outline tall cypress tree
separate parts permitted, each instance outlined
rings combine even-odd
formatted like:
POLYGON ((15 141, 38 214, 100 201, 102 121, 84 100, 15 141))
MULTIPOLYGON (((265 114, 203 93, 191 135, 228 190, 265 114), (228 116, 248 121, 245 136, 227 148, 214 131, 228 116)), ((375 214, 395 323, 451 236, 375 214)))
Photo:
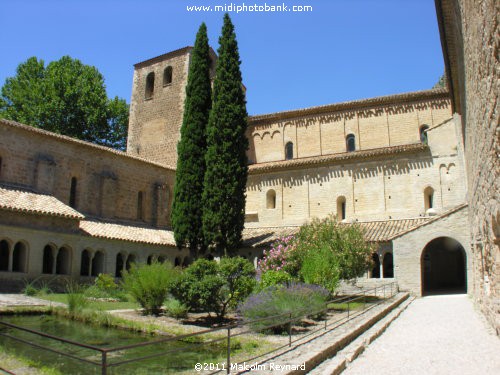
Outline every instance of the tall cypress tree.
POLYGON ((225 14, 221 37, 219 39, 218 60, 213 91, 213 107, 210 114, 207 132, 207 144, 206 167, 203 196, 203 232, 208 244, 214 245, 219 254, 227 255, 235 251, 241 242, 241 235, 244 225, 245 191, 248 171, 246 151, 248 147, 248 141, 245 135, 247 124, 247 116, 245 95, 243 89, 239 55, 234 27, 228 14, 225 14))
POLYGON ((209 47, 206 26, 203 22, 197 34, 195 44, 191 54, 191 61, 189 70, 183 120, 181 131, 181 138, 177 148, 178 156, 172 215, 172 222, 175 240, 178 247, 187 246, 196 253, 200 248, 204 246, 202 224, 202 197, 205 168, 206 140, 206 130, 212 102, 211 96, 210 65, 209 47))

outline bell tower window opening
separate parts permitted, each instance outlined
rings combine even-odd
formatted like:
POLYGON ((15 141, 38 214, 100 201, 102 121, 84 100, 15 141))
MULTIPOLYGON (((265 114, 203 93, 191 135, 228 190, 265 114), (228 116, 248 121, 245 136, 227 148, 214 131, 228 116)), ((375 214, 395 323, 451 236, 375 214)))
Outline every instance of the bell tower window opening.
POLYGON ((145 99, 148 100, 153 98, 154 90, 154 86, 155 76, 154 72, 151 72, 147 75, 146 80, 145 95, 145 99))

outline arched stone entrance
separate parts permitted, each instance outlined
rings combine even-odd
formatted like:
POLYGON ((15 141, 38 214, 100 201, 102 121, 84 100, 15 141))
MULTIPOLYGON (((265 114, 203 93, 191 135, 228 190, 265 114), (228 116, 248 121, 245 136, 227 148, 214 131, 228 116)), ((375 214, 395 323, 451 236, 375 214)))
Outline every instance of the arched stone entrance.
POLYGON ((467 293, 466 255, 465 250, 459 242, 449 237, 440 237, 433 240, 426 245, 422 253, 421 258, 422 295, 436 294, 463 293, 467 293))

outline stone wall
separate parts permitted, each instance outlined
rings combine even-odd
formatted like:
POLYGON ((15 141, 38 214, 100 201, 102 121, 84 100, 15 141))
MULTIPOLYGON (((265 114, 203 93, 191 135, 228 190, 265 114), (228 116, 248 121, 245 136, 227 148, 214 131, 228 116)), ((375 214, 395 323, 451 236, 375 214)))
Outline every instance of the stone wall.
MULTIPOLYGON (((67 267, 62 268, 60 273, 50 273, 43 276, 48 277, 62 277, 69 276, 86 280, 87 276, 81 276, 82 266, 82 253, 86 250, 91 257, 98 252, 102 253, 103 259, 99 263, 99 273, 108 273, 115 275, 117 264, 117 255, 122 254, 125 263, 130 255, 135 262, 143 263, 147 262, 149 256, 153 256, 157 259, 161 257, 165 260, 169 260, 173 264, 188 264, 191 260, 188 249, 179 250, 173 246, 155 245, 85 236, 80 233, 64 232, 26 226, 8 225, 0 223, 0 245, 7 243, 11 260, 14 247, 19 243, 23 245, 26 255, 23 259, 22 268, 17 272, 6 270, 0 270, 0 290, 2 290, 3 281, 7 279, 23 280, 36 278, 42 275, 43 265, 44 248, 49 245, 53 250, 56 257, 61 248, 67 249, 69 256, 67 267)), ((40 217, 40 221, 47 220, 45 227, 51 227, 53 219, 40 217)), ((34 218, 29 215, 23 215, 26 223, 34 218)))
POLYGON ((462 29, 464 40, 465 80, 465 94, 466 110, 465 117, 466 133, 465 144, 468 180, 471 230, 476 284, 475 296, 487 316, 500 334, 500 160, 500 136, 499 115, 500 111, 499 50, 500 41, 498 19, 500 11, 500 2, 493 0, 486 0, 479 3, 460 0, 462 19, 462 29))
POLYGON ((373 155, 354 157, 348 160, 332 161, 325 165, 311 164, 302 166, 285 168, 288 162, 275 163, 276 169, 268 170, 258 165, 251 166, 247 187, 246 214, 253 218, 246 223, 246 227, 293 225, 301 224, 314 217, 325 217, 330 214, 341 215, 340 199, 345 200, 345 212, 346 220, 382 220, 424 216, 426 212, 424 194, 425 188, 432 188, 434 209, 437 214, 465 202, 464 171, 458 151, 454 120, 449 120, 427 130, 429 147, 416 152, 397 153, 388 151, 385 155, 377 156, 373 155), (269 203, 269 194, 274 196, 274 205, 269 203))
POLYGON ((168 226, 174 179, 174 171, 153 163, 116 151, 12 122, 0 121, 0 183, 14 185, 40 193, 52 195, 65 204, 70 205, 72 179, 76 181, 74 190, 75 194, 74 208, 83 214, 107 219, 126 220, 163 227, 168 226), (139 212, 139 192, 142 193, 142 213, 139 212))
POLYGON ((329 106, 251 117, 247 133, 250 143, 248 155, 251 162, 256 163, 285 160, 285 145, 289 142, 293 143, 293 158, 301 158, 346 152, 346 137, 354 134, 356 151, 409 144, 420 141, 420 128, 425 125, 429 127, 439 124, 451 117, 450 99, 445 91, 432 91, 397 95, 353 102, 336 104, 329 106))
POLYGON ((454 111, 461 115, 465 135, 464 140, 472 248, 473 259, 474 297, 489 320, 500 335, 500 161, 500 138, 499 115, 500 111, 499 50, 500 39, 498 22, 500 11, 500 2, 493 0, 474 1, 458 0, 436 0, 436 6, 445 62, 453 101, 454 111))
POLYGON ((467 286, 469 294, 474 288, 472 274, 472 266, 473 260, 471 255, 469 243, 470 243, 468 216, 468 209, 464 207, 449 215, 398 237, 393 240, 394 272, 394 276, 397 280, 400 290, 404 291, 408 291, 415 295, 422 296, 422 254, 427 244, 433 240, 442 237, 452 238, 460 243, 464 249, 466 254, 466 273, 468 284, 467 286))

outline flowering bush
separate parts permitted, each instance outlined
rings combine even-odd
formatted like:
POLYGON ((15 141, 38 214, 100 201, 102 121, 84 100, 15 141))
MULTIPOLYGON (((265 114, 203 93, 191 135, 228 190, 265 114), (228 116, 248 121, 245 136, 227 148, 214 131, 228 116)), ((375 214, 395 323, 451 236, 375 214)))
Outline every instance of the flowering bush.
POLYGON ((290 262, 291 255, 295 247, 294 239, 293 235, 280 238, 274 242, 269 250, 264 250, 263 254, 263 258, 258 262, 258 266, 259 272, 264 273, 271 270, 274 271, 283 271, 287 272, 291 265, 290 262))
POLYGON ((238 311, 241 318, 251 326, 255 331, 268 330, 275 332, 282 332, 286 326, 286 321, 290 319, 290 314, 293 319, 308 314, 314 314, 323 309, 330 295, 328 291, 320 286, 293 282, 288 285, 276 286, 269 287, 265 290, 250 296, 244 303, 239 306, 238 311), (270 318, 255 322, 252 321, 264 318, 270 318))

